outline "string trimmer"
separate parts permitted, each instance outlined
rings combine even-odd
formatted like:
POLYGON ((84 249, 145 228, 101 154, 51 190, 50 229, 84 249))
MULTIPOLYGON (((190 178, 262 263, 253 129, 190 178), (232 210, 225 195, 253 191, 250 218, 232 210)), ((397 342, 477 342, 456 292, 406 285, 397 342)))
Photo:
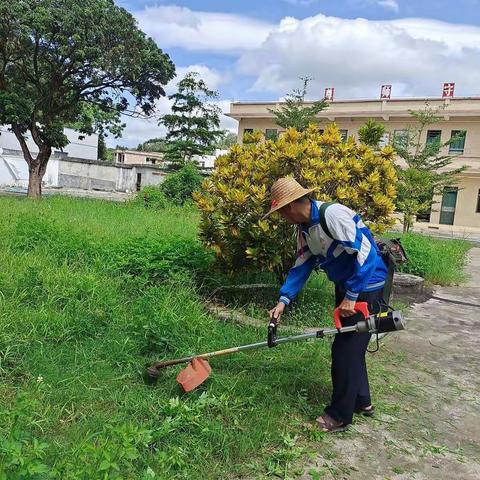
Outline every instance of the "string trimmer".
POLYGON ((206 359, 239 352, 267 347, 271 348, 281 344, 313 339, 317 339, 351 332, 376 334, 395 331, 404 329, 404 324, 401 312, 390 309, 385 312, 374 314, 369 314, 367 302, 358 302, 355 306, 356 311, 363 314, 364 319, 351 326, 342 326, 340 314, 338 307, 334 312, 335 328, 328 328, 306 333, 285 337, 277 338, 277 327, 278 319, 273 318, 269 324, 267 341, 229 348, 217 351, 154 363, 147 370, 147 379, 151 383, 157 380, 163 368, 184 363, 189 363, 188 367, 181 371, 177 377, 177 381, 186 392, 193 390, 207 379, 211 371, 211 367, 206 359))

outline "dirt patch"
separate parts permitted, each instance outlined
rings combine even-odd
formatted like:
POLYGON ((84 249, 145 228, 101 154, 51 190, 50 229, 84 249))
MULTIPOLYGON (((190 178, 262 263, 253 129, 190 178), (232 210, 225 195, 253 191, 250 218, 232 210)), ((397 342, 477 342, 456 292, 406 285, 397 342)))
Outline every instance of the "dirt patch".
POLYGON ((387 336, 380 354, 369 360, 373 380, 372 391, 378 414, 372 419, 356 418, 349 432, 333 437, 331 450, 328 456, 320 454, 311 460, 300 479, 336 478, 366 480, 443 479, 476 480, 480 479, 480 338, 477 333, 480 327, 480 297, 480 247, 471 251, 469 271, 472 280, 464 287, 436 288, 434 296, 462 303, 455 303, 435 298, 413 305, 407 316, 407 331, 387 336))

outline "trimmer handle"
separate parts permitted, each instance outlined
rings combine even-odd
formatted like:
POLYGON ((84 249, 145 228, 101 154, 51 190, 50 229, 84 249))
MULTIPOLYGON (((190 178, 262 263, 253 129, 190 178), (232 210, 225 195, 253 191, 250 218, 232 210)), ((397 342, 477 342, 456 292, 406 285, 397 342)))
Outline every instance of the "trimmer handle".
MULTIPOLYGON (((368 309, 368 303, 366 302, 357 302, 354 307, 355 311, 363 314, 365 320, 369 317, 370 313, 368 309)), ((338 306, 337 308, 334 309, 333 318, 334 316, 335 327, 338 329, 342 328, 341 318, 340 314, 340 310, 338 306)))
POLYGON ((271 348, 276 346, 277 345, 276 338, 277 333, 278 317, 272 317, 268 326, 268 334, 267 339, 268 347, 271 348))

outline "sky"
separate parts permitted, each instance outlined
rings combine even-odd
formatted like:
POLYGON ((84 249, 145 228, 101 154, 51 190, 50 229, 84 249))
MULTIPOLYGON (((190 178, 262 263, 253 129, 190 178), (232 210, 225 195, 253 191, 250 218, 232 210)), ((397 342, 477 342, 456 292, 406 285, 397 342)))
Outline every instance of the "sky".
MULTIPOLYGON (((312 78, 309 85, 308 98, 322 99, 325 87, 335 87, 335 99, 378 98, 381 84, 392 84, 392 98, 440 96, 443 82, 455 82, 455 96, 480 96, 480 0, 188 0, 116 0, 117 4, 132 13, 137 20, 139 28, 154 39, 160 48, 171 57, 176 66, 177 76, 166 88, 168 94, 174 93, 177 82, 189 71, 197 71, 208 85, 219 92, 218 104, 224 112, 228 112, 231 101, 276 101, 301 84, 298 77, 307 76, 312 78)), ((165 135, 165 130, 157 125, 158 120, 125 118, 126 128, 121 139, 107 138, 108 146, 122 145, 133 148, 147 139, 165 135)), ((171 104, 167 97, 158 100, 156 116, 168 113, 171 104)), ((237 121, 222 115, 221 127, 236 132, 237 121)))

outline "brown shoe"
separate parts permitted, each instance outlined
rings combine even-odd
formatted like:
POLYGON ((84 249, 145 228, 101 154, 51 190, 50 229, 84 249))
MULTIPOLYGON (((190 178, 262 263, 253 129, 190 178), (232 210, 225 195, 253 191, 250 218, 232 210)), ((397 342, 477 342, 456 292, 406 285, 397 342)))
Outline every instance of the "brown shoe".
POLYGON ((316 421, 321 430, 321 431, 329 433, 335 433, 342 432, 348 429, 349 425, 342 422, 337 422, 327 414, 325 413, 316 419, 316 421))

